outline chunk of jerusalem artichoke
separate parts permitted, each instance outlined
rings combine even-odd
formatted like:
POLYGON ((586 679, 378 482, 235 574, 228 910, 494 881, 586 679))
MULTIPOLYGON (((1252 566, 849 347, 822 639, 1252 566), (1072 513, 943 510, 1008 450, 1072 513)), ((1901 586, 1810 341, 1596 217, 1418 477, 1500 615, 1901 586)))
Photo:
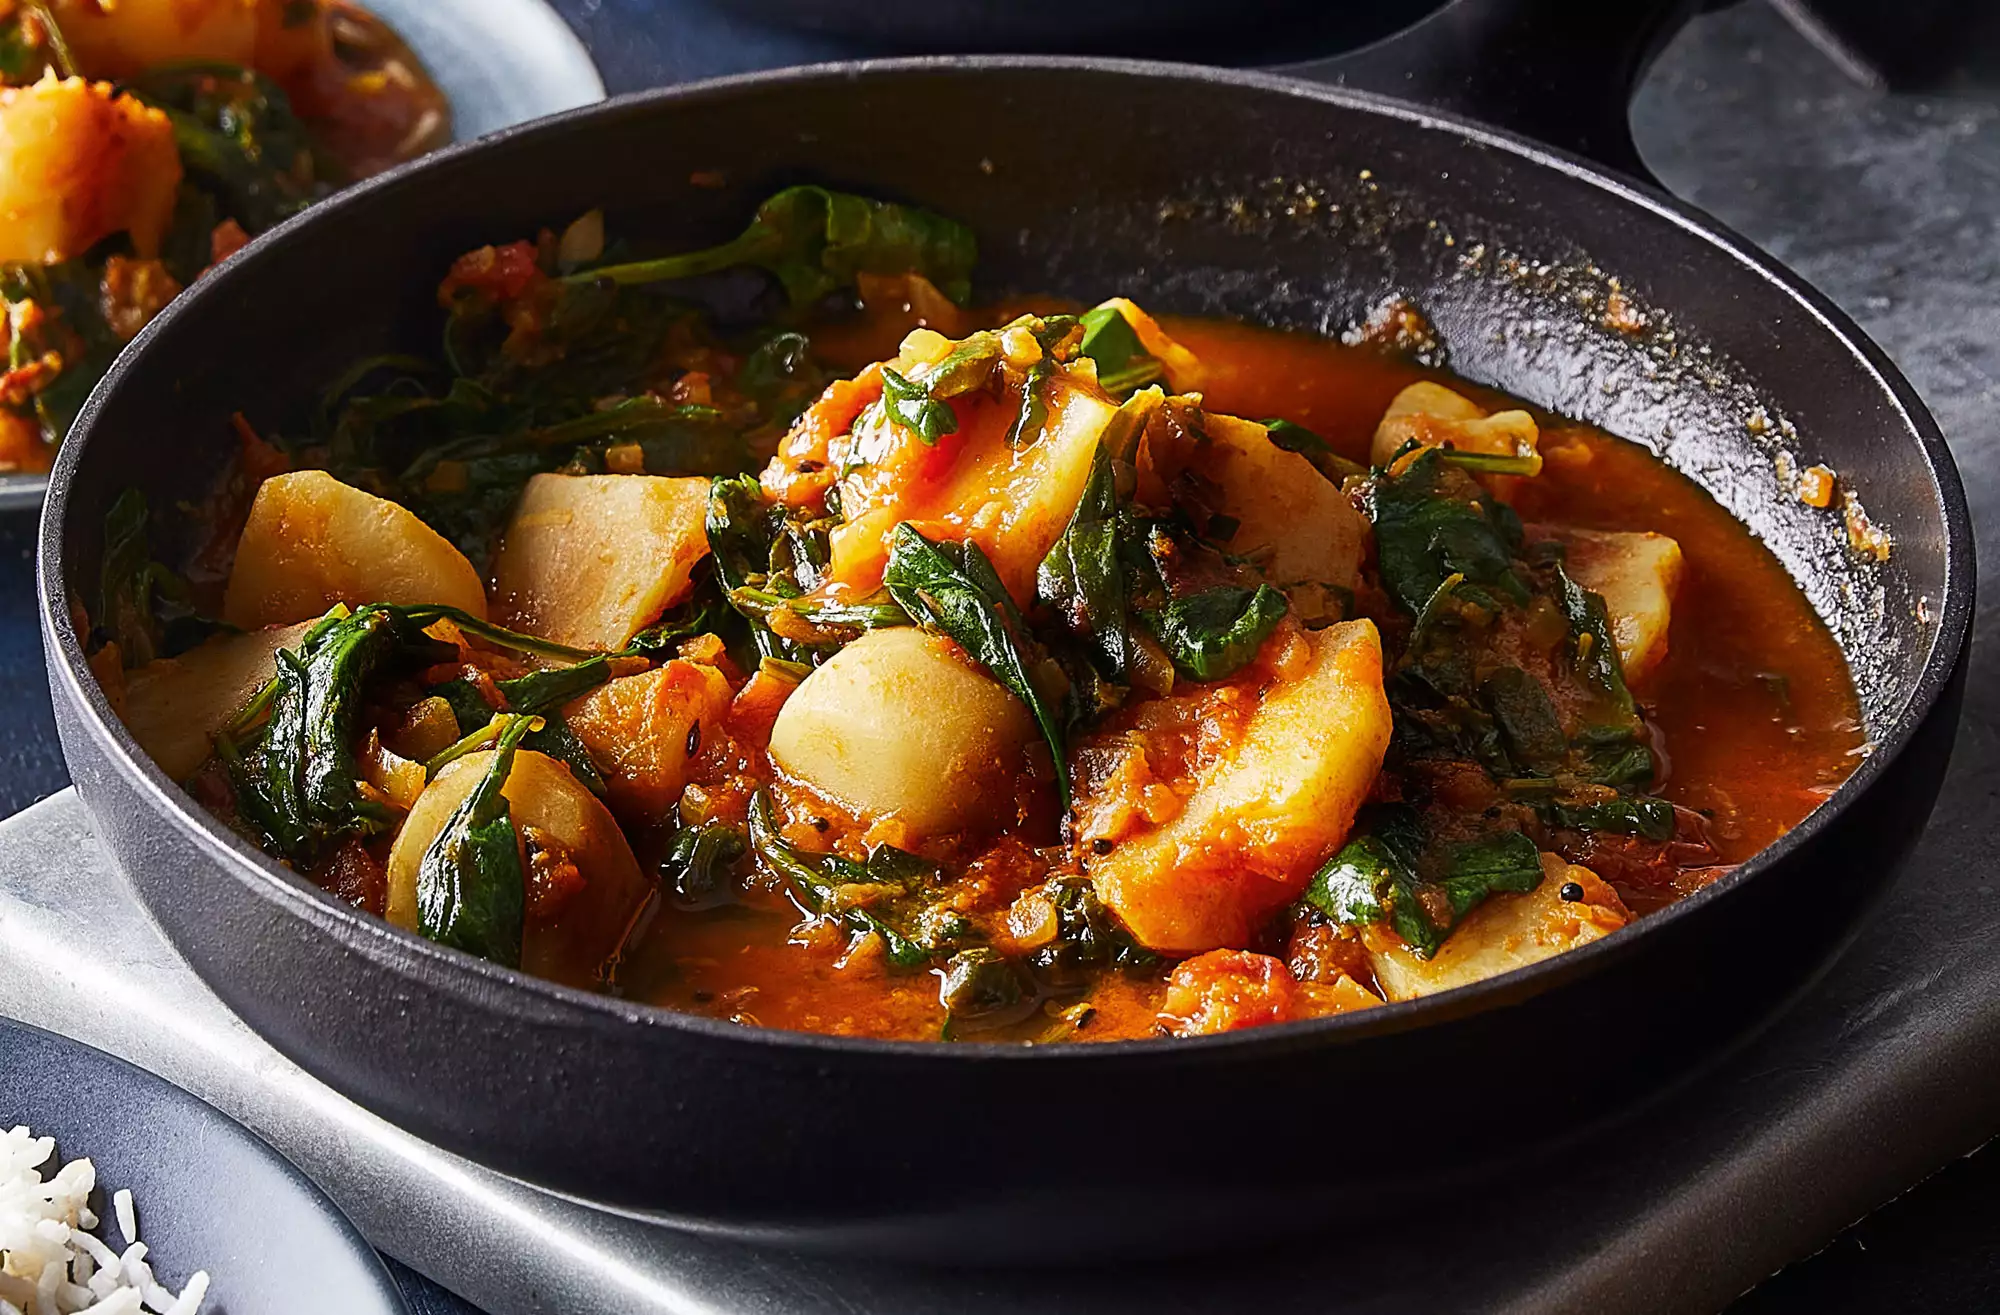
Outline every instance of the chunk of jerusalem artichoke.
POLYGON ((1100 899, 1120 916, 1142 944, 1159 951, 1190 952, 1245 945, 1265 918, 1300 894, 1317 865, 1346 839, 1355 814, 1379 774, 1391 733, 1391 713, 1384 693, 1380 639, 1371 621, 1337 623, 1309 636, 1310 663, 1265 695, 1235 746, 1206 770, 1180 812, 1157 826, 1145 826, 1118 842, 1109 854, 1091 856, 1088 869, 1100 899))

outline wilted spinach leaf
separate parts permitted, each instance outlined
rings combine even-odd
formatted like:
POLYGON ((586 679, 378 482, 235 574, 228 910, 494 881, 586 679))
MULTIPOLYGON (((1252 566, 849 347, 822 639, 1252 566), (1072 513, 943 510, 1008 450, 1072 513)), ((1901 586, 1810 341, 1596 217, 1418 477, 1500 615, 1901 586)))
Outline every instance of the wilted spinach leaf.
POLYGON ((885 845, 871 851, 866 863, 857 863, 834 854, 805 854, 787 843, 780 834, 767 797, 762 791, 753 799, 749 813, 749 842, 767 866, 785 880, 806 911, 840 921, 851 933, 879 935, 889 964, 898 969, 923 967, 936 955, 947 951, 971 929, 962 917, 947 910, 942 918, 926 896, 935 882, 938 869, 918 857, 885 845))
POLYGON ((1348 478, 1366 475, 1367 468, 1338 454, 1324 438, 1310 429, 1285 419, 1275 418, 1264 421, 1270 441, 1277 447, 1306 457, 1320 472, 1337 485, 1348 478))
POLYGON ((1080 319, 1084 332, 1079 352, 1096 362, 1099 385, 1112 397, 1122 399, 1138 389, 1164 378, 1164 365, 1143 347, 1134 328, 1116 306, 1102 306, 1086 313, 1080 319))
POLYGON ((1088 877, 1060 877, 1049 880, 1042 892, 1056 910, 1058 931, 1055 939, 1031 952, 1026 962, 1056 992, 1083 986, 1093 971, 1109 966, 1134 969, 1148 968, 1158 963, 1158 956, 1139 945, 1117 916, 1100 901, 1088 877))
POLYGON ((53 377, 32 388, 31 407, 47 443, 57 444, 68 431, 83 403, 125 344, 107 320, 102 277, 108 256, 128 247, 122 235, 79 258, 55 265, 10 265, 0 269, 0 295, 12 308, 25 309, 24 303, 33 302, 39 314, 32 317, 9 316, 19 326, 7 335, 7 370, 55 366, 53 377))
POLYGON ((1039 436, 1049 420, 1049 405, 1045 387, 1057 368, 1056 364, 1046 357, 1029 367, 1024 376, 1019 410, 1007 433, 1005 441, 1009 449, 1017 450, 1026 447, 1039 436))
POLYGON ((226 626, 196 613, 187 581, 153 557, 148 534, 149 512, 144 494, 136 488, 125 490, 106 515, 98 594, 88 612, 94 623, 94 637, 100 641, 118 643, 121 662, 127 669, 142 666, 156 658, 173 656, 194 646, 226 626))
POLYGON ((168 115, 189 185, 212 195, 221 214, 237 221, 250 235, 258 234, 305 208, 329 190, 319 180, 323 166, 315 160, 309 136, 282 89, 263 75, 235 64, 177 64, 148 70, 130 82, 131 92, 168 115))
POLYGON ((1419 957, 1431 958, 1467 915, 1493 893, 1522 893, 1536 889, 1543 877, 1540 855, 1533 841, 1517 831, 1497 832, 1469 843, 1418 848, 1421 823, 1411 809, 1393 807, 1379 810, 1376 832, 1353 839, 1312 877, 1303 898, 1307 904, 1338 923, 1387 923, 1419 957), (1419 875, 1420 868, 1431 872, 1428 878, 1419 875))
POLYGON ((1092 660, 1106 680, 1126 681, 1132 661, 1133 639, 1128 629, 1125 586, 1118 551, 1118 505, 1110 454, 1098 448, 1083 494, 1065 530, 1037 569, 1038 598, 1054 609, 1067 628, 1087 641, 1092 660))
POLYGON ((1525 604, 1530 596, 1527 584, 1515 570, 1514 557, 1523 537, 1517 516, 1460 473, 1454 486, 1435 449, 1425 451, 1399 473, 1379 475, 1368 490, 1368 508, 1374 523, 1382 582, 1393 600, 1411 615, 1418 614, 1449 575, 1460 574, 1477 590, 1475 597, 1525 604))
POLYGON ((950 637, 1028 707, 1051 750, 1061 808, 1066 812, 1071 802, 1062 726, 1055 710, 1037 689, 1029 674, 1032 650, 1022 617, 982 549, 975 543, 931 542, 905 521, 893 532, 885 583, 894 598, 916 623, 950 637))
POLYGON ((679 829, 660 866, 661 884, 677 908, 693 912, 717 907, 735 899, 731 868, 749 852, 749 841, 743 829, 724 823, 712 822, 679 829))
POLYGON ((1191 679, 1207 681, 1227 678, 1251 661, 1289 607, 1282 592, 1266 583, 1253 588, 1231 585, 1219 586, 1169 602, 1163 609, 1141 614, 1178 669, 1191 679))
POLYGON ((1483 701, 1493 716, 1515 761, 1537 772, 1552 773, 1563 767, 1570 748, 1553 704, 1543 685, 1518 666, 1503 666, 1492 672, 1480 688, 1483 701))
POLYGON ((943 437, 956 432, 957 420, 948 404, 934 398, 926 387, 912 382, 886 365, 882 370, 884 383, 883 404, 891 420, 914 434, 927 445, 934 446, 943 437))
POLYGON ((498 735, 494 755, 471 793, 460 803, 422 855, 415 885, 420 932, 429 939, 508 967, 520 965, 525 922, 526 884, 518 837, 503 790, 512 769, 516 751, 536 719, 510 716, 498 735))
POLYGON ((1614 799, 1572 803, 1557 799, 1550 804, 1551 819, 1555 825, 1583 831, 1598 831, 1634 835, 1657 842, 1671 841, 1676 834, 1675 813, 1670 801, 1656 797, 1627 795, 1614 799))
POLYGON ((270 716, 245 756, 228 735, 218 738, 218 748, 231 770, 238 811, 278 855, 294 862, 309 861, 340 838, 381 833, 394 820, 386 807, 363 798, 358 787, 360 774, 353 748, 369 680, 395 665, 412 666, 450 656, 456 651, 423 635, 421 624, 399 609, 369 604, 348 615, 330 614, 305 635, 295 650, 277 652, 277 675, 267 696, 270 716))
POLYGON ((832 292, 854 287, 858 274, 892 275, 910 273, 922 275, 953 301, 964 305, 970 298, 970 279, 978 254, 971 230, 930 211, 810 186, 796 186, 776 193, 761 204, 751 223, 737 238, 714 248, 657 259, 602 267, 571 276, 571 280, 633 284, 686 279, 744 265, 764 268, 780 281, 794 310, 810 307, 832 292))
POLYGON ((607 656, 597 656, 569 666, 542 669, 517 678, 497 682, 497 688, 506 700, 509 710, 523 714, 542 714, 582 696, 612 678, 607 656))
POLYGON ((1600 595, 1582 588, 1559 563, 1553 568, 1558 582, 1558 600, 1571 628, 1575 644, 1574 668, 1578 676, 1596 688, 1610 700, 1618 724, 1637 731, 1639 721, 1635 704, 1624 679, 1619 652, 1611 631, 1604 600, 1600 595))
POLYGON ((1021 967, 989 946, 975 946, 957 951, 949 960, 940 979, 939 1000, 953 1024, 971 1024, 983 1027, 996 1027, 1020 1020, 1037 1005, 1037 996, 1032 983, 1025 980, 1021 967))

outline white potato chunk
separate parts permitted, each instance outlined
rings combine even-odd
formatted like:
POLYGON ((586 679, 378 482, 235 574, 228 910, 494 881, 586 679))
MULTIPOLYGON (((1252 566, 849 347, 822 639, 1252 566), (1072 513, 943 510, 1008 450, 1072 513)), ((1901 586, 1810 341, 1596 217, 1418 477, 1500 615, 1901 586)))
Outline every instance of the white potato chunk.
POLYGON ((182 168, 167 116, 131 97, 115 95, 110 85, 49 76, 31 86, 0 90, 0 263, 54 264, 79 256, 113 233, 128 232, 139 257, 155 257, 174 212, 182 168))
POLYGON ((487 604, 477 571, 454 546, 404 507, 341 482, 322 471, 297 471, 271 477, 260 486, 239 542, 224 600, 224 619, 246 629, 319 617, 336 603, 445 604, 484 618, 487 604))
POLYGON ((1589 869, 1569 864, 1555 854, 1542 854, 1543 881, 1533 892, 1494 894, 1472 911, 1429 961, 1419 957, 1386 927, 1373 926, 1362 934, 1379 984, 1390 1002, 1433 994, 1496 976, 1595 941, 1627 924, 1633 917, 1612 888, 1589 869), (1584 897, 1573 902, 1562 899, 1562 888, 1572 883, 1581 888, 1584 897))
POLYGON ((1602 595, 1627 681, 1636 684, 1646 680, 1668 653, 1672 606, 1684 573, 1684 558, 1677 540, 1653 532, 1612 532, 1537 525, 1530 530, 1531 538, 1557 540, 1565 545, 1565 568, 1578 585, 1602 595))
MULTIPOLYGON (((531 827, 564 850, 585 884, 547 920, 530 915, 526 922, 521 968, 529 974, 573 985, 588 985, 606 959, 618 949, 651 888, 611 813, 559 762, 535 751, 518 750, 503 790, 517 835, 531 827)), ((387 918, 397 926, 418 930, 417 876, 422 857, 457 807, 476 786, 494 759, 492 750, 469 754, 444 769, 423 791, 394 840, 388 862, 387 918)))
POLYGON ((1386 466, 1407 443, 1413 440, 1426 447, 1449 446, 1461 451, 1500 456, 1538 456, 1539 429, 1530 413, 1516 409, 1491 414, 1459 393, 1434 383, 1423 382, 1407 386, 1392 400, 1376 430, 1371 448, 1371 462, 1386 466))
MULTIPOLYGON (((257 48, 259 0, 116 0, 116 4, 95 0, 54 0, 53 12, 82 71, 92 77, 128 78, 159 65, 199 61, 251 66, 257 48)), ((263 0, 272 9, 281 7, 263 0)))
POLYGON ((910 627, 872 631, 842 649, 801 683, 779 710, 771 735, 770 756, 782 772, 863 819, 898 819, 916 836, 931 836, 1005 819, 1014 805, 1012 783, 1037 732, 1025 706, 944 640, 910 627))
POLYGON ((640 822, 660 822, 678 802, 686 783, 688 764, 703 741, 710 738, 729 711, 733 693, 725 676, 717 668, 677 659, 645 673, 613 679, 563 708, 563 716, 605 778, 613 808, 640 822))
POLYGON ((1238 528, 1226 545, 1231 553, 1252 558, 1275 584, 1317 583, 1355 589, 1371 531, 1367 517, 1304 457, 1273 445, 1265 425, 1210 413, 1203 424, 1211 441, 1195 448, 1189 461, 1193 469, 1222 488, 1225 503, 1219 510, 1238 521, 1238 528))
POLYGON ((193 774, 213 752, 213 739, 275 674, 275 655, 280 649, 295 648, 311 625, 307 623, 217 636, 178 657, 159 659, 124 675, 125 691, 121 716, 128 730, 168 776, 179 781, 193 774))
POLYGON ((710 481, 703 477, 674 478, 644 475, 570 476, 543 473, 529 480, 503 537, 494 572, 496 606, 506 624, 575 647, 616 650, 689 593, 691 572, 709 550, 705 527, 710 481))
POLYGON ((1236 744, 1205 771, 1178 815, 1157 826, 1142 826, 1102 856, 1088 855, 1088 871, 1099 896, 1148 948, 1177 953, 1243 946, 1266 917, 1299 895, 1317 865, 1341 844, 1381 768, 1391 732, 1391 714, 1383 689, 1381 642, 1372 622, 1363 620, 1334 625, 1305 637, 1312 654, 1302 669, 1266 693, 1236 744))

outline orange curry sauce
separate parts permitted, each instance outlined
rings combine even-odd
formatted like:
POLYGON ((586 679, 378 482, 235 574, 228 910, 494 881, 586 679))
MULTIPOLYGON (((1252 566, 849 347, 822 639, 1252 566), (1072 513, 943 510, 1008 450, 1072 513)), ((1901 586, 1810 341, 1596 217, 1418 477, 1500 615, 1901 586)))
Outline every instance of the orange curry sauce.
MULTIPOLYGON (((1544 474, 1519 486, 1513 500, 1523 519, 1588 528, 1657 531, 1679 540, 1686 562, 1664 664, 1636 690, 1665 772, 1660 793, 1707 818, 1710 841, 1725 863, 1741 862, 1806 817, 1856 766, 1864 738, 1849 674, 1836 644, 1773 555, 1699 488, 1634 444, 1544 415, 1544 474)), ((878 955, 850 954, 846 935, 812 925, 776 890, 718 910, 689 914, 658 906, 646 915, 618 970, 620 993, 678 1010, 772 1027, 847 1035, 930 1040, 945 1034, 936 972, 888 973, 878 955)), ((1493 405, 1501 396, 1377 350, 1237 324, 1176 319, 1166 327, 1204 363, 1206 410, 1258 419, 1281 417, 1307 426, 1348 457, 1365 461, 1375 426, 1395 393, 1429 377, 1493 405)), ((1147 974, 1104 973, 1084 998, 1055 1001, 1027 1022, 977 1039, 1114 1039, 1155 1035, 1170 962, 1147 974)), ((1002 911, 1016 893, 1047 875, 1051 854, 1005 836, 972 865, 985 908, 1002 911)), ((841 341, 815 337, 826 356, 867 361, 882 344, 841 341)), ((1642 897, 1629 900, 1641 914, 1659 905, 1642 897)))

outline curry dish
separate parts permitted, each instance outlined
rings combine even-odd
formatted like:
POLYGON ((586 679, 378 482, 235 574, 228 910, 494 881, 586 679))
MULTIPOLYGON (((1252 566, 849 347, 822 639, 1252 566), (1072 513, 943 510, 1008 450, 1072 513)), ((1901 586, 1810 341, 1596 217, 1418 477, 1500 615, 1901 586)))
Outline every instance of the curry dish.
POLYGON ((441 283, 442 350, 359 361, 308 412, 236 419, 241 468, 211 504, 212 541, 179 573, 154 560, 144 499, 128 493, 107 523, 102 585, 86 608, 95 671, 137 741, 216 815, 334 895, 441 944, 560 982, 746 1024, 883 1038, 1049 1042, 1210 1033, 1362 1010, 1467 985, 1593 942, 1719 878, 1812 812, 1866 751, 1855 696, 1836 644, 1774 558, 1700 489, 1641 448, 1425 367, 1398 345, 1429 332, 1407 305, 1336 341, 1233 323, 1157 317, 1125 297, 1086 307, 1046 299, 972 308, 970 232, 930 212, 803 186, 772 196, 737 240, 700 252, 654 255, 607 244, 602 217, 460 258, 441 283))
POLYGON ((403 42, 375 17, 347 0, 0 0, 0 350, 0 473, 44 471, 86 396, 119 350, 189 283, 263 231, 344 183, 371 175, 449 140, 450 107, 403 42))

